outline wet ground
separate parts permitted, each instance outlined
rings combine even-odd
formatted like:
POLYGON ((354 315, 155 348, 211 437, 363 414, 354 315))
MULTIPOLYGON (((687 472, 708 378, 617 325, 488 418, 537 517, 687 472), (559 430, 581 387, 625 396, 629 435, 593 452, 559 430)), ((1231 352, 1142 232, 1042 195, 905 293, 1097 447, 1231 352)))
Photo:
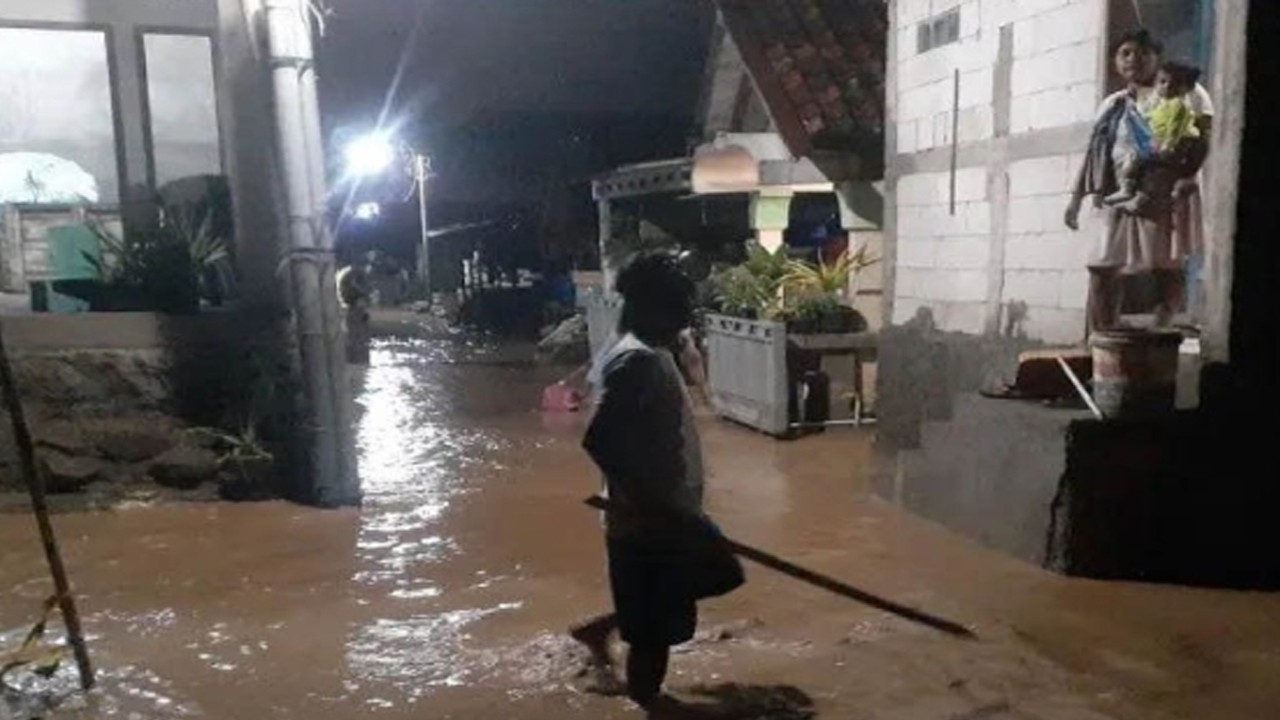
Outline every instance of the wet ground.
MULTIPOLYGON (((101 688, 87 698, 64 698, 55 718, 494 718, 558 720, 642 717, 625 700, 590 693, 582 656, 562 634, 566 625, 607 607, 599 519, 579 501, 596 489, 596 475, 578 448, 581 419, 536 413, 538 390, 553 376, 525 361, 525 353, 477 344, 409 341, 381 343, 360 383, 360 446, 368 501, 362 511, 321 512, 281 503, 242 505, 188 503, 61 515, 55 518, 101 674, 101 688)), ((976 546, 867 495, 871 435, 848 430, 783 444, 707 418, 710 509, 732 535, 849 582, 968 624, 981 639, 966 643, 753 567, 747 588, 704 606, 702 634, 676 655, 671 685, 712 717, 963 720, 1280 718, 1280 596, 1089 582, 1060 578, 976 546)), ((0 626, 7 649, 50 591, 30 517, 0 514, 0 626)), ((74 681, 66 669, 49 684, 55 692, 74 681)))

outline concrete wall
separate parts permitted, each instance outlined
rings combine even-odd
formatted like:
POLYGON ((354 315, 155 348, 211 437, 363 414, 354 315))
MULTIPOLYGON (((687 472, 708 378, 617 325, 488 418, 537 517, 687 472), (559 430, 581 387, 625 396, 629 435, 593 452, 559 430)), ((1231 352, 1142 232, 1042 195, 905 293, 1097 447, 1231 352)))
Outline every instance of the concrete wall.
POLYGON ((1076 236, 1059 231, 1067 186, 1089 134, 1089 119, 1074 99, 1102 95, 1104 6, 1095 0, 942 1, 896 0, 890 85, 891 139, 886 217, 891 271, 886 278, 893 322, 882 334, 877 482, 881 495, 992 546, 1075 575, 1270 588, 1280 582, 1274 557, 1276 485, 1255 470, 1270 463, 1270 448, 1256 442, 1256 420, 1274 408, 1276 359, 1274 293, 1276 215, 1266 189, 1276 186, 1277 165, 1266 153, 1241 153, 1266 134, 1280 5, 1270 3, 1218 3, 1211 89, 1218 109, 1204 195, 1209 228, 1206 276, 1205 369, 1199 409, 1153 422, 1083 421, 1077 412, 982 397, 978 391, 1013 379, 1019 351, 1078 340, 1083 336, 1084 260, 1097 238, 1098 218, 1076 236), (951 216, 951 136, 933 134, 945 105, 946 71, 915 55, 915 25, 939 10, 957 6, 979 18, 963 22, 961 43, 934 51, 961 68, 962 126, 955 150, 957 214, 951 216), (969 76, 991 80, 992 134, 965 103, 969 76), (1056 539, 1056 552, 1045 555, 1049 539, 1056 539))
POLYGON ((219 56, 220 123, 222 128, 224 165, 230 179, 234 205, 242 290, 248 302, 273 304, 283 301, 284 274, 277 271, 286 234, 285 204, 275 140, 275 115, 272 83, 267 60, 264 0, 216 0, 219 20, 219 56))
POLYGON ((1033 562, 1041 562, 1051 519, 1050 506, 1065 465, 1065 430, 1078 413, 983 397, 979 391, 1013 381, 1020 352, 1050 344, 1075 344, 1084 339, 1087 288, 1086 261, 1100 231, 1100 219, 1086 211, 1080 233, 1070 233, 1061 223, 1073 175, 1081 160, 1104 84, 1105 0, 893 0, 890 10, 884 289, 888 326, 882 331, 877 383, 879 427, 877 489, 885 497, 983 542, 1033 562), (960 13, 959 41, 920 53, 917 42, 920 24, 956 7, 960 13))
POLYGON ((1081 233, 1069 233, 1061 221, 1074 171, 1078 168, 1102 91, 1105 24, 1103 0, 897 0, 891 18, 894 49, 891 76, 890 211, 894 219, 892 321, 901 324, 927 308, 941 330, 969 333, 997 332, 1054 343, 1077 342, 1083 337, 1087 281, 1085 265, 1096 238, 1098 218, 1087 213, 1081 233), (953 8, 960 8, 960 41, 922 53, 917 51, 919 24, 953 8))

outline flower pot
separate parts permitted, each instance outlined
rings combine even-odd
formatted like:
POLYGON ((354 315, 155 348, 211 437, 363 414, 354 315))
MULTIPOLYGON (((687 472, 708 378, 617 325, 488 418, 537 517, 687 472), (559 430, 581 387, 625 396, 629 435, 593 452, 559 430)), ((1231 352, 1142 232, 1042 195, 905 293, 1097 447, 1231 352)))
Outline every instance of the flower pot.
POLYGON ((830 334, 844 334, 861 332, 865 331, 868 326, 866 319, 855 309, 845 306, 839 306, 828 313, 819 321, 819 332, 830 334))

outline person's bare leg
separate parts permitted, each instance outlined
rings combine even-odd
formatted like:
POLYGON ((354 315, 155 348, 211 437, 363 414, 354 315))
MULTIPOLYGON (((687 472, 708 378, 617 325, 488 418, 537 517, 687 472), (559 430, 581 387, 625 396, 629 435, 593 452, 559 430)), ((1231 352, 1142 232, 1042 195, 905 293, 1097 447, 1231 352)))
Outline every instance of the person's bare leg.
POLYGON ((612 658, 609 653, 608 642, 610 636, 617 626, 616 615, 611 613, 596 617, 570 628, 570 636, 588 649, 594 664, 600 667, 612 667, 612 658))
POLYGON ((1103 200, 1103 204, 1111 206, 1122 206, 1134 202, 1140 193, 1138 189, 1138 184, 1136 180, 1132 178, 1127 178, 1122 180, 1118 191, 1107 196, 1103 200))
POLYGON ((1120 301, 1119 284, 1120 274, 1115 268, 1089 268, 1090 278, 1088 305, 1088 329, 1090 334, 1097 331, 1113 329, 1119 324, 1119 311, 1120 301))

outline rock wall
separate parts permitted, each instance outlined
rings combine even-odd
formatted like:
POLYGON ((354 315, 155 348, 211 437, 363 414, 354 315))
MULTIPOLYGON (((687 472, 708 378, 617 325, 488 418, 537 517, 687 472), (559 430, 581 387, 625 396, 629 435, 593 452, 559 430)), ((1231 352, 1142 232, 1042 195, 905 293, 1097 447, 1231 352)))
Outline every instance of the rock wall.
MULTIPOLYGON (((276 325, 232 312, 221 317, 169 318, 145 315, 89 315, 72 318, 5 318, 4 330, 27 418, 37 442, 40 461, 52 493, 87 491, 98 500, 154 494, 160 488, 207 494, 221 480, 234 485, 239 479, 240 462, 227 463, 228 456, 239 456, 234 437, 246 423, 262 424, 267 413, 278 413, 280 401, 289 404, 287 373, 273 379, 267 369, 278 356, 276 325), (217 432, 193 431, 198 428, 218 428, 217 432), (275 407, 262 406, 274 398, 275 407)), ((0 487, 10 490, 22 487, 8 412, 4 413, 0 430, 0 487)))

